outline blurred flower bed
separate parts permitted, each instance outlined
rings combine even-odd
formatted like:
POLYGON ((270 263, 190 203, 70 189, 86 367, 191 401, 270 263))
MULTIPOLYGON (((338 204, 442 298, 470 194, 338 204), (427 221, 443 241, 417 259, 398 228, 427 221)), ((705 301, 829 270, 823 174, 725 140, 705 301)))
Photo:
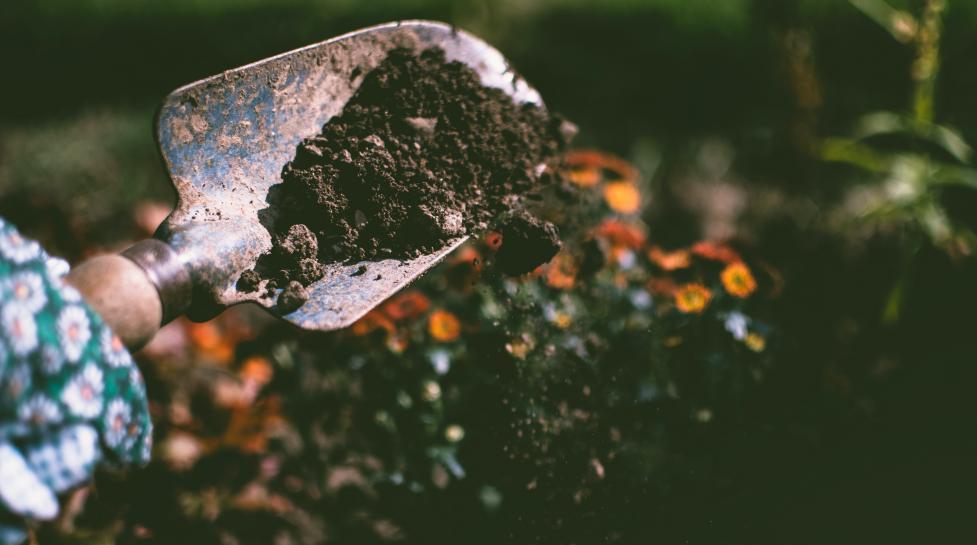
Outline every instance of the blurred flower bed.
POLYGON ((0 214, 70 262, 150 234, 169 211, 168 189, 147 125, 158 98, 175 86, 258 58, 382 20, 419 17, 449 20, 497 44, 558 109, 579 123, 584 144, 609 148, 628 158, 579 149, 566 157, 571 186, 548 194, 548 218, 561 226, 567 245, 553 262, 523 279, 500 279, 491 265, 500 237, 488 233, 346 331, 323 335, 298 331, 250 307, 236 307, 207 324, 173 323, 140 356, 157 424, 155 460, 147 470, 99 475, 95 486, 70 498, 63 519, 39 532, 40 543, 747 543, 960 542, 973 533, 966 508, 974 502, 973 384, 977 382, 972 314, 977 297, 977 180, 971 143, 977 140, 972 27, 977 4, 960 0, 779 2, 488 2, 480 7, 421 1, 368 3, 182 1, 141 6, 119 0, 87 3, 43 0, 70 12, 15 6, 2 34, 20 79, 0 130, 0 214), (85 81, 66 94, 61 81, 85 81))
MULTIPOLYGON (((154 460, 149 468, 122 477, 105 474, 59 525, 42 531, 41 542, 129 542, 318 543, 326 539, 354 543, 409 540, 414 542, 527 540, 542 536, 613 536, 613 528, 588 523, 626 483, 662 482, 681 449, 666 437, 698 433, 766 376, 778 333, 764 318, 765 305, 782 289, 779 273, 746 250, 720 241, 702 241, 684 248, 661 248, 638 216, 651 199, 647 181, 627 161, 598 151, 580 150, 566 156, 568 184, 545 213, 565 227, 565 246, 553 261, 522 278, 504 278, 492 269, 493 253, 505 241, 492 232, 458 250, 433 272, 378 307, 347 330, 328 334, 305 333, 275 321, 254 307, 235 307, 208 323, 175 322, 140 354, 156 424, 154 460)), ((145 205, 137 210, 135 224, 147 232, 162 218, 165 207, 145 205)))

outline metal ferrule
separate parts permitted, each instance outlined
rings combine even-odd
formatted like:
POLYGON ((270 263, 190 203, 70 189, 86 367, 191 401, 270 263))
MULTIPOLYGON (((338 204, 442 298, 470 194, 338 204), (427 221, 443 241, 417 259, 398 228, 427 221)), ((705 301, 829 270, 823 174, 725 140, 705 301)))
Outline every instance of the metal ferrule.
POLYGON ((191 303, 192 289, 192 282, 189 272, 179 258, 177 253, 167 243, 154 239, 148 239, 137 243, 120 253, 141 267, 156 289, 160 298, 162 309, 162 316, 161 325, 168 323, 185 312, 191 303))

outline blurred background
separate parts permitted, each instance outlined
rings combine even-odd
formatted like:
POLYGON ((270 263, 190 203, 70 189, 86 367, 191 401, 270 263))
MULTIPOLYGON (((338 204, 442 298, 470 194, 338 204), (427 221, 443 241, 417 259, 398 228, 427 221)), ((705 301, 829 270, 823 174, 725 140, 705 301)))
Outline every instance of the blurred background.
POLYGON ((347 333, 304 334, 243 307, 205 324, 174 323, 141 356, 157 425, 155 461, 147 470, 103 475, 60 523, 42 529, 39 542, 344 543, 908 543, 977 541, 971 517, 977 494, 975 412, 977 267, 977 179, 971 144, 977 140, 977 2, 970 0, 373 0, 7 0, 0 5, 0 41, 5 70, 0 99, 0 214, 70 262, 151 234, 175 201, 152 136, 153 114, 162 97, 181 84, 377 22, 413 18, 445 20, 484 38, 504 53, 547 101, 581 128, 568 168, 590 225, 574 225, 567 260, 520 282, 484 275, 471 256, 491 260, 491 241, 468 248, 408 294, 347 333), (760 286, 740 295, 726 283, 728 264, 743 262, 760 286), (709 289, 706 309, 679 301, 692 282, 709 289), (743 315, 752 338, 729 320, 743 315))

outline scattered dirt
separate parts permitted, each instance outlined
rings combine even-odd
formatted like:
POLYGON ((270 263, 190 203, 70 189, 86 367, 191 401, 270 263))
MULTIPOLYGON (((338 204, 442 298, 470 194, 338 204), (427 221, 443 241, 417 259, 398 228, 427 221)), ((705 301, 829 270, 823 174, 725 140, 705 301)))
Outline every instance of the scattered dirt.
MULTIPOLYGON (((273 188, 275 204, 279 209, 272 251, 261 259, 257 270, 269 280, 269 288, 314 282, 324 274, 324 264, 392 258, 407 259, 436 250, 452 239, 498 225, 503 218, 508 222, 499 260, 511 274, 520 274, 551 258, 559 246, 555 228, 522 212, 526 197, 538 192, 554 178, 555 165, 576 129, 571 124, 533 105, 515 103, 501 90, 483 87, 477 74, 461 62, 447 62, 441 49, 429 49, 418 54, 406 49, 395 49, 363 82, 342 113, 326 123, 321 133, 301 141, 294 159, 284 167, 282 184, 273 188)), ((237 288, 252 291, 258 287, 250 274, 237 288)))

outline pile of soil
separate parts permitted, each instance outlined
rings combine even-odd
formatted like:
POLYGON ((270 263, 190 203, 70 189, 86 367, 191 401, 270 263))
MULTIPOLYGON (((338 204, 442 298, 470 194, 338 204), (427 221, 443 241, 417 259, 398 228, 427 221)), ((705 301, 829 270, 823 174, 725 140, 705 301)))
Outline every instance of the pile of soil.
POLYGON ((278 219, 273 232, 274 248, 259 263, 260 274, 249 272, 237 286, 246 292, 256 289, 261 276, 272 279, 268 287, 285 287, 294 281, 305 286, 322 277, 325 264, 389 258, 407 259, 442 248, 449 240, 493 227, 512 233, 517 244, 504 244, 508 274, 521 274, 550 259, 559 246, 555 227, 521 212, 527 195, 537 192, 554 179, 555 165, 576 129, 561 118, 531 104, 517 104, 502 90, 484 87, 474 71, 460 62, 447 62, 443 50, 431 48, 418 54, 406 49, 396 49, 367 76, 342 113, 330 120, 319 134, 301 141, 294 159, 285 166, 278 196, 278 219), (501 220, 515 221, 515 228, 500 226, 501 220), (549 242, 533 243, 532 237, 542 237, 549 242))

